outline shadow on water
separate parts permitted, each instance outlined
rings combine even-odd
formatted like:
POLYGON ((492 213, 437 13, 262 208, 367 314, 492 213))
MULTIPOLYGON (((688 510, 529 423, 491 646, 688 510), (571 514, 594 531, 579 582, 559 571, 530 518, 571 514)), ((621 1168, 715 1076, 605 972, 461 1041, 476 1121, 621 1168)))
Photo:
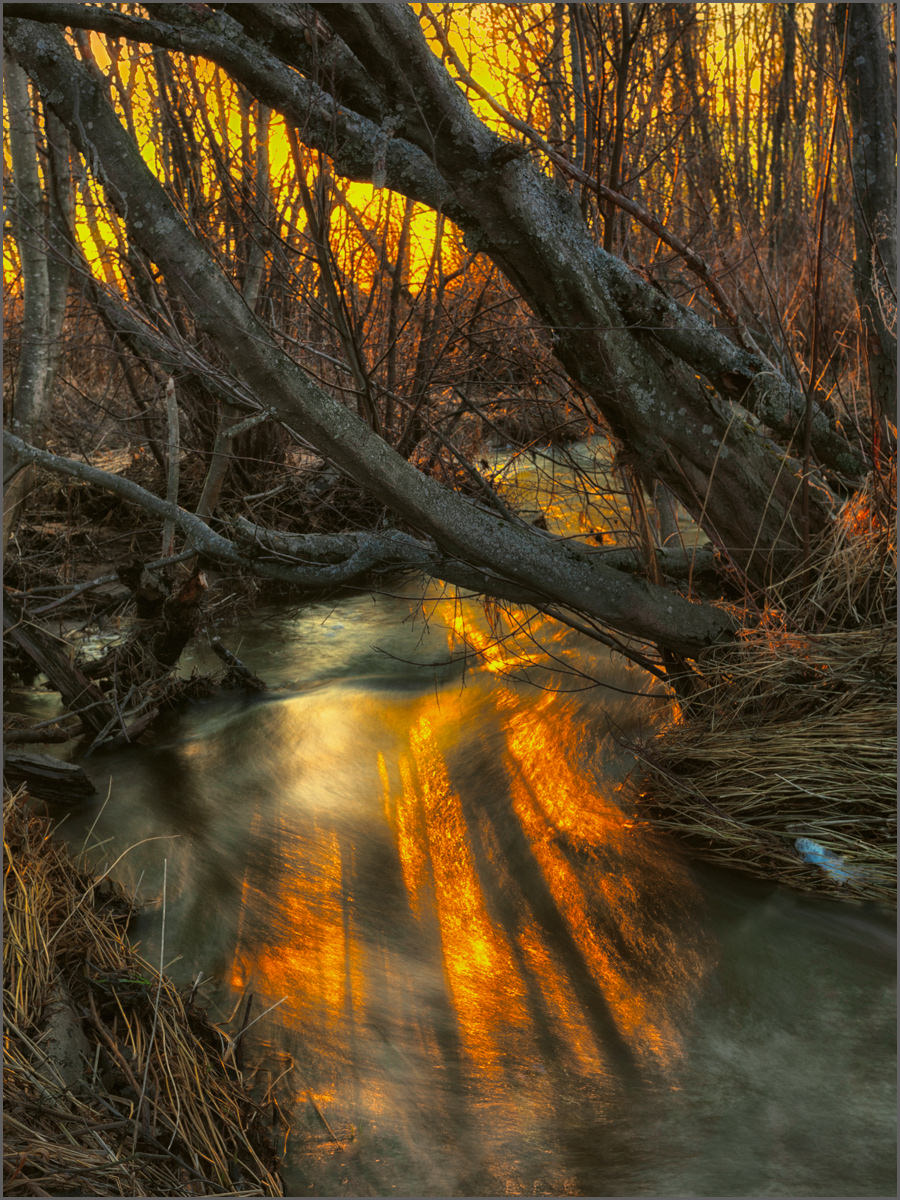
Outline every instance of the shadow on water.
POLYGON ((226 1014, 245 990, 254 993, 254 1013, 279 1005, 255 1025, 249 1054, 294 1093, 294 1127, 284 1171, 290 1194, 873 1195, 894 1190, 893 954, 884 913, 859 912, 849 927, 839 907, 806 901, 729 875, 688 868, 674 848, 634 820, 619 788, 630 763, 609 730, 634 731, 655 703, 625 694, 645 688, 643 679, 586 648, 580 662, 611 687, 566 695, 512 683, 505 672, 545 672, 568 635, 559 635, 544 658, 538 643, 513 663, 474 611, 458 608, 426 629, 399 625, 400 602, 338 609, 339 636, 327 637, 328 615, 316 610, 275 630, 249 631, 242 654, 259 671, 252 647, 302 689, 256 702, 216 702, 189 709, 153 747, 98 755, 89 766, 108 801, 103 810, 71 815, 64 828, 75 846, 90 834, 94 863, 112 862, 129 845, 115 872, 146 904, 138 929, 149 958, 158 953, 163 858, 166 863, 166 940, 174 976, 188 984, 199 970, 222 981, 208 996, 226 1014), (465 677, 447 646, 447 625, 483 653, 482 669, 465 677))

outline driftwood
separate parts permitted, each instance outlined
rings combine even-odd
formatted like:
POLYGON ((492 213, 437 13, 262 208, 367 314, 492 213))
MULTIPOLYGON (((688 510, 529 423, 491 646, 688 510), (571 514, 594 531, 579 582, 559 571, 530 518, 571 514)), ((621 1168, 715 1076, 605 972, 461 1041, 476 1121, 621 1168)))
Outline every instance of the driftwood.
POLYGON ((216 655, 230 668, 226 679, 231 679, 241 686, 254 691, 266 691, 266 684, 232 652, 226 648, 218 637, 213 637, 210 641, 211 646, 216 655))
POLYGON ((114 708, 103 694, 70 659, 66 649, 58 644, 36 625, 19 621, 10 613, 8 600, 3 613, 4 633, 34 664, 60 694, 65 705, 78 716, 86 732, 100 733, 115 717, 114 708))
POLYGON ((81 767, 37 752, 11 751, 4 755, 3 773, 5 781, 13 790, 24 783, 32 796, 46 800, 64 802, 85 798, 95 794, 95 788, 81 767))

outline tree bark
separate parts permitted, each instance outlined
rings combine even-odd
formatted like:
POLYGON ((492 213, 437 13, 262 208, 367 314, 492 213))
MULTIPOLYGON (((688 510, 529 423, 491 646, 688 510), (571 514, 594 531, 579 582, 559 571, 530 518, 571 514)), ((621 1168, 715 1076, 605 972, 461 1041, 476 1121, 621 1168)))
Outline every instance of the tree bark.
POLYGON ((884 23, 884 5, 854 2, 835 6, 839 36, 845 37, 845 87, 852 129, 851 150, 853 181, 855 255, 854 285, 866 336, 873 418, 886 434, 886 421, 894 417, 897 395, 896 341, 897 279, 896 211, 897 199, 895 103, 884 23))
MULTIPOLYGON (((71 220, 69 190, 68 140, 61 124, 51 116, 47 125, 46 196, 38 173, 38 150, 26 73, 14 60, 6 56, 5 78, 14 187, 13 222, 22 268, 24 295, 21 347, 11 423, 13 430, 26 439, 41 439, 53 392, 68 290, 68 239, 71 220)), ((17 524, 31 484, 31 470, 16 471, 4 491, 3 546, 17 524)))
MULTIPOLYGON (((559 607, 584 614, 642 640, 654 642, 688 658, 734 634, 733 618, 712 606, 690 603, 673 591, 632 578, 622 570, 608 567, 601 552, 550 539, 526 526, 515 526, 464 502, 429 479, 425 481, 434 488, 438 503, 455 506, 447 520, 464 540, 467 529, 481 544, 493 532, 500 550, 495 561, 485 554, 447 552, 454 539, 423 541, 397 530, 332 536, 279 534, 237 519, 235 541, 212 530, 195 515, 170 504, 126 478, 26 444, 4 432, 4 447, 27 461, 103 488, 159 517, 170 519, 187 535, 198 552, 213 561, 241 567, 262 576, 309 589, 327 589, 353 582, 375 569, 415 569, 464 588, 550 611, 559 607), (512 551, 528 555, 525 570, 508 569, 509 548, 503 533, 511 535, 512 551)), ((391 460, 417 475, 400 457, 390 450, 391 460)), ((353 414, 349 414, 360 429, 367 429, 353 414)), ((619 565, 631 567, 634 563, 620 559, 619 565)))

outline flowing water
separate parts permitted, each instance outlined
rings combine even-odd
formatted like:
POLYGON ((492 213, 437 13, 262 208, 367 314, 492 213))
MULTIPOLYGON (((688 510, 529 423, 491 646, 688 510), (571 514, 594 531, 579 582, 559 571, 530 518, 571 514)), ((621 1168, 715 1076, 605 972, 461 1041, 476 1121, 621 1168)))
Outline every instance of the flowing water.
POLYGON ((272 687, 267 696, 196 703, 146 746, 96 754, 86 764, 98 787, 97 803, 67 817, 62 833, 137 893, 144 908, 135 931, 148 958, 162 954, 173 977, 188 984, 202 971, 201 996, 225 1015, 247 991, 254 996, 246 1055, 294 1099, 284 1175, 291 1195, 895 1195, 896 1186, 895 929, 891 913, 812 899, 732 873, 698 867, 634 816, 622 785, 633 763, 626 745, 666 712, 649 679, 575 634, 531 617, 511 643, 475 602, 418 603, 420 585, 259 616, 229 643, 272 687))

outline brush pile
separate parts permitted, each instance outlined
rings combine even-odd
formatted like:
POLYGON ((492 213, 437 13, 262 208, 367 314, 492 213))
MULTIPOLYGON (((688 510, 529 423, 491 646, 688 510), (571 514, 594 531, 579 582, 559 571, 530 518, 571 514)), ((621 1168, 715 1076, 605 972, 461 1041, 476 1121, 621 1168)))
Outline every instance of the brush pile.
POLYGON ((819 547, 801 581, 770 595, 763 615, 734 644, 709 651, 697 665, 691 691, 671 725, 640 753, 644 768, 641 791, 642 806, 655 823, 683 839, 699 857, 804 889, 850 899, 896 902, 897 751, 896 658, 896 543, 893 505, 875 506, 872 483, 844 509, 827 543, 819 547))
POLYGON ((4 1067, 3 1174, 5 1195, 174 1196, 248 1196, 284 1194, 272 1166, 273 1140, 261 1107, 247 1097, 239 1072, 227 1062, 226 1038, 129 945, 125 934, 131 906, 108 882, 87 879, 62 847, 51 841, 49 822, 28 812, 23 792, 4 798, 4 1067))

